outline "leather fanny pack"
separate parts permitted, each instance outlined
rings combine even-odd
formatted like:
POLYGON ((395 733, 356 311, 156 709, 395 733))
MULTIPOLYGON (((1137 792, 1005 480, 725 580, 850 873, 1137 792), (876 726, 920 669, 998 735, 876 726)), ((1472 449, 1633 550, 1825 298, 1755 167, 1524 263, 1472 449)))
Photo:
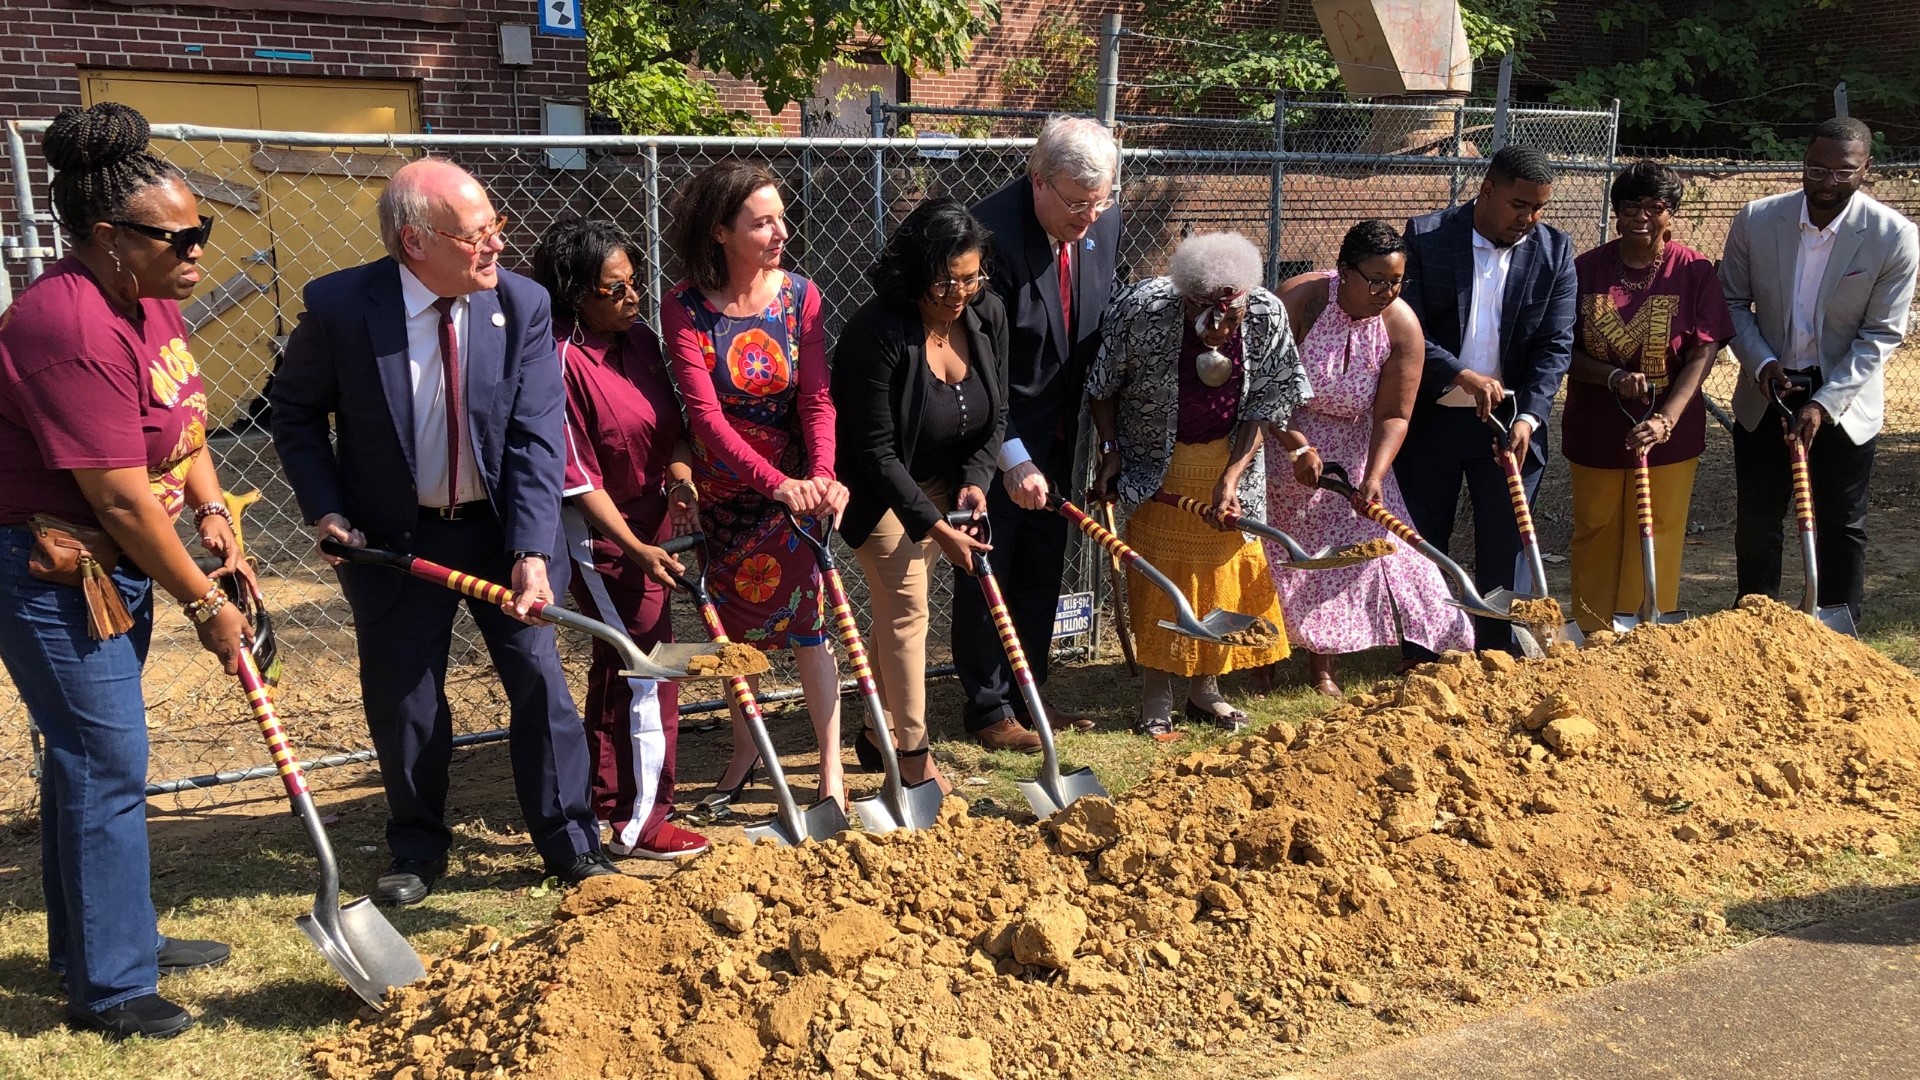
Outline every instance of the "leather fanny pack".
POLYGON ((110 574, 121 558, 120 547, 104 529, 78 525, 45 513, 33 515, 27 522, 35 540, 28 564, 29 574, 40 580, 81 589, 86 600, 90 636, 95 640, 107 640, 125 633, 133 627, 134 621, 110 574))

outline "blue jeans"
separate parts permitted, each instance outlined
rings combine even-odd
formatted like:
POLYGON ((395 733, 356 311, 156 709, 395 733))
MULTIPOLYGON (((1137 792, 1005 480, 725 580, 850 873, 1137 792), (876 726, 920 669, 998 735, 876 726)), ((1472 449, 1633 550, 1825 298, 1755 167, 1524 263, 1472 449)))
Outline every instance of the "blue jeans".
POLYGON ((69 1007, 96 1012, 157 991, 156 916, 151 897, 145 789, 148 747, 141 676, 152 632, 151 582, 139 572, 116 568, 113 577, 136 621, 130 633, 99 643, 90 638, 82 590, 35 580, 27 570, 32 538, 24 529, 0 526, 0 655, 30 716, 43 733, 47 753, 41 784, 42 877, 48 915, 49 954, 55 969, 65 969, 69 1007))

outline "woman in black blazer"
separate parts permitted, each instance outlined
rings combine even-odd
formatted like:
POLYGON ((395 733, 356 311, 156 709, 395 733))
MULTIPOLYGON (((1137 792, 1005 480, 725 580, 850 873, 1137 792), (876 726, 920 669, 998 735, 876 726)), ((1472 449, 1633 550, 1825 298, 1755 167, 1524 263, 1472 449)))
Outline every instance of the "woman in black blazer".
MULTIPOLYGON (((988 286, 989 234, 960 201, 944 198, 922 203, 894 231, 871 274, 877 296, 852 316, 839 335, 832 363, 832 386, 837 412, 837 473, 851 493, 841 529, 863 568, 872 596, 875 672, 896 740, 904 779, 911 784, 931 778, 949 790, 928 751, 924 686, 929 572, 935 543, 952 563, 966 569, 981 540, 943 520, 950 509, 968 509, 981 518, 1005 428, 1007 327, 1004 308, 988 286)), ((855 744, 864 767, 877 770, 881 758, 870 729, 855 744)))

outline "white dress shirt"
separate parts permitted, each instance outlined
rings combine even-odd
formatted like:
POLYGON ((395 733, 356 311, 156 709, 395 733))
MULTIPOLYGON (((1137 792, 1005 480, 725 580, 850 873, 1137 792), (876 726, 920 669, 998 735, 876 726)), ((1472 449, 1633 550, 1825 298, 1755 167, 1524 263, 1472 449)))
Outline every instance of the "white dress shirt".
MULTIPOLYGON (((405 311, 415 459, 415 485, 420 506, 446 507, 448 480, 446 403, 439 339, 440 313, 434 305, 439 298, 406 267, 400 268, 405 311)), ((478 470, 470 422, 461 428, 464 437, 460 462, 457 505, 487 498, 478 470)), ((460 371, 465 382, 469 302, 464 296, 456 299, 451 309, 455 338, 462 360, 460 371)))
POLYGON ((1821 284, 1831 257, 1838 228, 1853 205, 1853 200, 1824 228, 1815 228, 1810 220, 1804 194, 1801 199, 1795 281, 1786 354, 1780 358, 1785 370, 1812 370, 1820 367, 1818 298, 1821 284))
MULTIPOLYGON (((1504 308, 1504 294, 1515 251, 1529 238, 1530 232, 1512 246, 1500 247, 1485 238, 1476 228, 1470 231, 1474 265, 1472 295, 1465 333, 1458 356, 1467 370, 1489 378, 1501 379, 1500 339, 1504 308)), ((1474 396, 1460 385, 1453 385, 1443 394, 1437 403, 1452 407, 1475 407, 1474 396)), ((1518 419, 1525 419, 1535 431, 1540 426, 1537 418, 1523 413, 1518 419)))
MULTIPOLYGON (((1004 439, 998 457, 997 463, 1002 472, 1010 471, 1021 464, 1031 461, 1032 457, 1021 438, 1010 435, 1004 439)), ((1051 265, 1055 268, 1052 272, 1056 274, 1060 253, 1061 241, 1050 239, 1051 265)), ((1078 260, 1072 260, 1069 269, 1070 284, 1073 275, 1078 273, 1078 260)), ((1072 329, 1068 328, 1069 335, 1072 329)))

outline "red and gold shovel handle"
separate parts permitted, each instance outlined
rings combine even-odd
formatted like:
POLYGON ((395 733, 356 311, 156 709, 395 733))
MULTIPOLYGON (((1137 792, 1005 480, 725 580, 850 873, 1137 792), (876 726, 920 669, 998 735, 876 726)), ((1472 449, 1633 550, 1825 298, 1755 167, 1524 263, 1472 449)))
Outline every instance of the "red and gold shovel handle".
POLYGON ((856 626, 841 576, 837 568, 829 567, 822 574, 828 591, 828 597, 832 603, 836 630, 847 653, 849 663, 861 692, 869 698, 877 697, 878 691, 863 643, 856 626))
POLYGON ((1790 441, 1790 467, 1793 495, 1793 503, 1796 520, 1801 530, 1810 533, 1815 530, 1813 503, 1806 446, 1796 438, 1790 441))
POLYGON ((1412 526, 1398 518, 1379 503, 1362 500, 1356 495, 1352 501, 1356 510, 1404 542, 1417 547, 1425 543, 1424 539, 1412 526))
POLYGON ((982 574, 978 579, 991 613, 995 628, 1009 660, 1016 682, 1023 687, 1030 687, 1034 685, 1032 673, 1019 640, 1003 595, 994 576, 990 574, 982 574))
POLYGON ((1188 497, 1161 491, 1153 495, 1156 501, 1173 506, 1211 522, 1215 522, 1230 528, 1239 527, 1242 522, 1241 515, 1222 511, 1216 506, 1188 497))
MULTIPOLYGON (((731 698, 751 724, 761 722, 761 714, 755 697, 745 677, 739 676, 730 676, 726 679, 731 698)), ((711 641, 717 645, 725 645, 729 643, 717 610, 710 599, 705 599, 703 594, 703 601, 698 607, 711 641)))
POLYGON ((1639 453, 1637 457, 1634 476, 1637 519, 1640 535, 1644 539, 1652 537, 1654 533, 1654 522, 1650 473, 1646 453, 1639 453))
POLYGON ((1073 504, 1055 496, 1049 496, 1049 505, 1074 524, 1086 535, 1104 548, 1115 557, 1130 566, 1142 558, 1135 551, 1073 504))
POLYGON ((254 717, 268 745, 276 768, 290 797, 298 797, 309 792, 306 783, 283 733, 271 695, 250 651, 242 649, 239 654, 239 680, 246 693, 254 717))
POLYGON ((1513 452, 1503 449, 1497 455, 1506 474, 1508 489, 1521 542, 1526 547, 1536 542, 1534 525, 1527 499, 1519 463, 1513 452))

